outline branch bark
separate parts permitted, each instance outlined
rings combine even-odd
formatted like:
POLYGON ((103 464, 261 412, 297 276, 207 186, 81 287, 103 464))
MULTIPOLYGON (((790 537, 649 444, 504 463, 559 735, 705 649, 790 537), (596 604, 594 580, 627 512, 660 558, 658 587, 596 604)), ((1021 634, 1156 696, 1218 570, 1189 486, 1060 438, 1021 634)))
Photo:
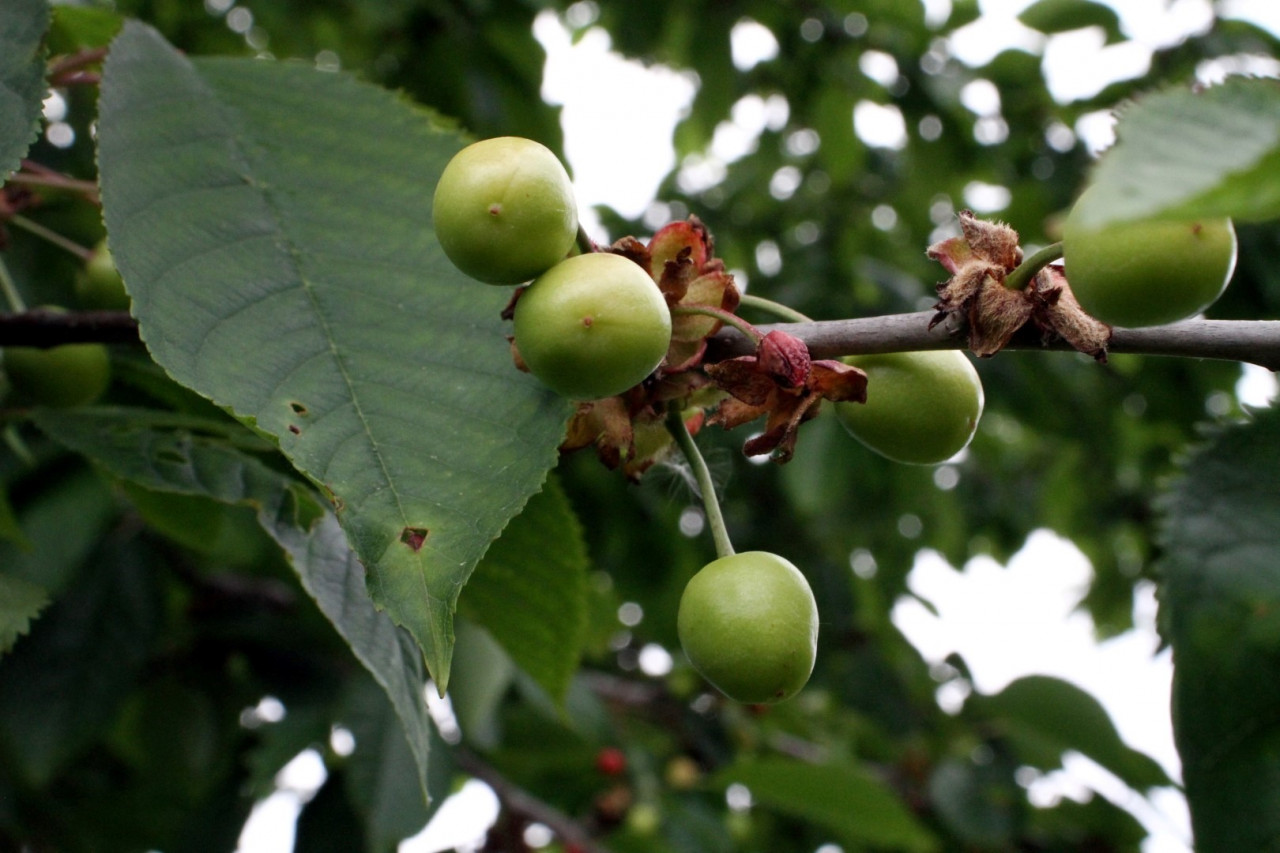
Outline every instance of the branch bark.
MULTIPOLYGON (((1191 319, 1168 325, 1137 329, 1114 328, 1108 352, 1248 362, 1280 372, 1280 320, 1217 320, 1191 319)), ((814 358, 836 358, 847 355, 965 348, 965 330, 950 320, 928 328, 935 311, 839 320, 756 325, 762 333, 781 328, 805 342, 814 358)), ((20 313, 0 314, 0 346, 28 346, 45 347, 78 342, 135 343, 139 341, 137 322, 125 311, 89 311, 54 313, 37 309, 20 313)), ((710 340, 706 361, 718 361, 755 352, 755 343, 735 329, 725 328, 710 340)), ((1044 341, 1035 329, 1025 328, 1016 334, 1006 349, 1072 351, 1062 340, 1044 341)))
MULTIPOLYGON (((1115 328, 1107 352, 1122 353, 1250 362, 1274 371, 1280 370, 1280 320, 1215 320, 1193 319, 1167 325, 1137 329, 1115 328)), ((760 332, 782 329, 805 342, 814 358, 837 358, 842 356, 903 351, 964 349, 966 337, 960 325, 949 320, 929 329, 934 310, 907 314, 802 323, 758 325, 760 332)), ((709 343, 707 362, 754 353, 755 345, 735 329, 722 329, 709 343)), ((1062 340, 1044 341, 1034 328, 1022 328, 1005 349, 1074 351, 1062 340)))
POLYGON ((57 312, 41 309, 34 309, 22 312, 0 314, 0 346, 23 346, 45 348, 70 343, 96 342, 101 343, 139 343, 138 323, 125 311, 89 311, 57 312))

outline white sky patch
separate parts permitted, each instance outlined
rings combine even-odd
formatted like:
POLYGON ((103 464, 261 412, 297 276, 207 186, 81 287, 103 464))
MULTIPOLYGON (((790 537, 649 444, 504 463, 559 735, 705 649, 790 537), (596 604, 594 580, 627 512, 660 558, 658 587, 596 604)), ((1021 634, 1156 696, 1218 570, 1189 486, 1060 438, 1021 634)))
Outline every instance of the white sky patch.
POLYGON ((762 62, 768 61, 777 57, 780 47, 772 31, 763 25, 749 18, 744 18, 731 28, 730 41, 732 62, 738 71, 745 72, 762 62))
POLYGON ((904 118, 897 106, 878 104, 864 99, 856 104, 853 111, 853 126, 856 134, 867 146, 899 150, 906 146, 908 140, 904 118))
POLYGON ((562 123, 565 128, 565 153, 572 170, 578 202, 584 213, 594 205, 607 204, 626 217, 640 217, 653 198, 659 184, 676 163, 671 139, 676 123, 688 111, 697 88, 693 76, 660 66, 646 67, 612 52, 610 38, 602 28, 588 29, 575 44, 553 12, 543 12, 535 19, 534 34, 547 52, 542 94, 549 103, 562 105, 562 123))

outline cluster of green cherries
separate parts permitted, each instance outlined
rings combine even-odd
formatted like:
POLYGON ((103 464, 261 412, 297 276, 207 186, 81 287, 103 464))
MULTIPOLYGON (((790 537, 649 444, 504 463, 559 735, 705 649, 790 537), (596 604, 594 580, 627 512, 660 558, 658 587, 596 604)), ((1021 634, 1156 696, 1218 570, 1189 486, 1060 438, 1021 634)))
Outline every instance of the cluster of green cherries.
MULTIPOLYGON (((98 343, 73 343, 44 348, 17 346, 5 347, 0 355, 0 367, 9 389, 7 403, 65 408, 89 404, 101 397, 109 386, 111 377, 110 358, 106 347, 98 343)), ((126 310, 129 306, 129 297, 104 240, 92 250, 74 282, 77 306, 84 310, 126 310)), ((60 312, 66 309, 54 306, 44 306, 44 310, 60 312)))
MULTIPOLYGON (((570 178, 555 154, 540 144, 524 138, 500 137, 476 142, 457 153, 442 172, 433 199, 433 227, 446 256, 460 271, 479 281, 500 285, 530 284, 521 291, 513 311, 513 338, 518 354, 531 373, 553 390, 573 400, 591 400, 617 395, 639 384, 660 365, 670 346, 672 323, 666 300, 652 277, 634 261, 610 252, 579 253, 577 210, 570 178)), ((763 551, 734 553, 725 536, 717 536, 718 558, 694 574, 682 596, 678 613, 678 637, 692 665, 726 696, 744 703, 770 703, 791 697, 807 683, 816 659, 819 611, 804 575, 786 559, 763 551)), ((705 472, 705 466, 678 416, 668 419, 691 463, 705 472)), ((715 528, 724 533, 708 475, 702 490, 715 528)))

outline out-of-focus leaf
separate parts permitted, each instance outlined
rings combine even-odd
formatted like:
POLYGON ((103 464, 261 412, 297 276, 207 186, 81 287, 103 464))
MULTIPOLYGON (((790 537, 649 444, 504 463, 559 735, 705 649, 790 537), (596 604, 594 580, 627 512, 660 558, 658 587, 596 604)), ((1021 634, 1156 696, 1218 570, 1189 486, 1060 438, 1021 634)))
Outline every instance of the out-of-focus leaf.
POLYGON ((23 532, 15 514, 6 489, 0 485, 0 542, 6 542, 17 545, 25 550, 29 550, 33 547, 30 541, 23 532))
POLYGON ((956 759, 948 759, 935 768, 929 780, 929 797, 940 817, 964 840, 980 848, 991 849, 1008 848, 1018 829, 1020 812, 1025 810, 1025 796, 1019 788, 1003 762, 982 764, 956 759))
POLYGON ((1108 6, 1088 0, 1038 0, 1018 14, 1018 20, 1025 25, 1046 34, 1053 34, 1091 27, 1100 27, 1106 32, 1108 44, 1122 39, 1119 19, 1115 11, 1108 6))
POLYGON ((718 773, 715 779, 722 787, 737 782, 750 790, 753 801, 766 808, 823 825, 853 846, 866 845, 904 851, 933 851, 939 849, 939 842, 929 829, 919 822, 904 803, 884 782, 853 765, 814 765, 781 758, 768 758, 737 763, 718 773))
POLYGON ((451 681, 450 694, 451 704, 461 730, 468 743, 481 750, 493 750, 500 746, 500 725, 497 713, 504 695, 513 683, 516 675, 516 668, 507 652, 498 644, 486 630, 465 619, 458 623, 458 641, 455 651, 455 678, 451 681))
POLYGON ((510 524, 486 554, 460 599, 461 612, 486 629, 516 663, 558 701, 562 700, 579 662, 587 624, 588 591, 587 584, 588 556, 580 525, 559 483, 552 477, 510 524))
POLYGON ((111 9, 99 6, 84 6, 59 4, 53 7, 53 18, 49 34, 49 50, 56 53, 67 53, 84 48, 105 47, 118 32, 122 24, 122 19, 119 13, 111 9))
POLYGON ((94 563, 49 609, 3 661, 4 677, 0 679, 0 747, 27 783, 37 788, 46 784, 59 769, 96 738, 118 708, 145 663, 161 617, 161 604, 156 585, 156 567, 130 549, 108 548, 95 552, 94 563))
POLYGON ((469 281, 449 264, 430 230, 434 180, 463 141, 387 91, 302 66, 250 60, 188 60, 145 25, 130 22, 113 44, 104 73, 98 140, 104 213, 115 258, 127 282, 142 334, 154 358, 175 377, 272 436, 292 463, 331 493, 342 526, 368 571, 372 599, 415 636, 441 689, 447 685, 456 598, 485 550, 541 484, 555 457, 569 407, 512 366, 500 315, 509 293, 469 281))
POLYGON ((27 541, 23 544, 0 540, 0 566, 6 574, 43 588, 56 597, 70 582, 74 574, 102 536, 116 511, 110 490, 99 475, 87 470, 79 470, 64 477, 51 477, 49 482, 18 509, 18 523, 27 541))
POLYGON ((358 658, 386 691, 400 717, 406 739, 417 763, 422 791, 426 789, 430 725, 423 694, 424 676, 418 647, 368 599, 363 568, 334 518, 309 488, 231 445, 225 438, 226 424, 138 409, 44 410, 33 417, 47 435, 91 458, 113 474, 150 489, 188 495, 204 495, 223 502, 254 506, 265 529, 284 550, 306 589, 358 658))
POLYGON ((1162 559, 1161 617, 1174 659, 1173 718, 1197 848, 1201 853, 1270 849, 1280 842, 1280 635, 1280 453, 1280 411, 1273 409, 1261 413, 1253 423, 1227 428, 1189 462, 1162 502, 1162 559))
POLYGON ((0 32, 0 182, 6 180, 16 169, 37 135, 46 91, 44 38, 49 25, 49 8, 45 0, 6 0, 0 32))
POLYGON ((1223 84, 1202 90, 1172 89, 1143 96, 1118 111, 1117 142, 1102 158, 1091 179, 1096 187, 1076 215, 1082 223, 1098 226, 1111 222, 1153 217, 1174 219, 1225 215, 1245 222, 1280 218, 1280 81, 1256 78, 1232 78, 1223 84))
POLYGON ((49 602, 48 592, 42 587, 23 579, 0 573, 0 654, 7 652, 12 648, 18 637, 27 633, 30 623, 49 602))
POLYGON ((1136 790, 1172 785, 1172 781, 1156 761, 1124 743, 1109 716, 1097 699, 1077 686, 1061 679, 1047 676, 1027 676, 1014 680, 996 695, 972 697, 967 704, 970 709, 999 725, 1003 734, 1015 743, 1021 759, 1031 765, 1047 770, 1060 766, 1062 753, 1074 750, 1094 760, 1136 790))

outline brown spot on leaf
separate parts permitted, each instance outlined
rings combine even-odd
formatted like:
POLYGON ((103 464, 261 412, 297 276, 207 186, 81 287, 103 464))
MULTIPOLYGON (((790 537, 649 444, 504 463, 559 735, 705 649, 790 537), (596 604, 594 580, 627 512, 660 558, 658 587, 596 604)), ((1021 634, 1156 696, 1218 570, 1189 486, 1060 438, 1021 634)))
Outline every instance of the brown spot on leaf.
POLYGON ((405 544, 415 553, 419 552, 427 537, 429 532, 426 528, 414 527, 405 527, 402 531, 400 537, 400 541, 405 544))
POLYGON ((297 425, 291 424, 288 427, 288 429, 292 434, 299 435, 301 434, 301 429, 297 425))

